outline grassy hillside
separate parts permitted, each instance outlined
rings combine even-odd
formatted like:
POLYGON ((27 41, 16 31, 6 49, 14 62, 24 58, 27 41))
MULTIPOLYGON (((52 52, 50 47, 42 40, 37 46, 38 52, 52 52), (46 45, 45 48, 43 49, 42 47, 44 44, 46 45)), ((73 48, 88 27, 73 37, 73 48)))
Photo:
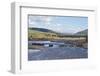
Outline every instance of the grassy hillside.
MULTIPOLYGON (((57 33, 51 30, 46 29, 42 28, 28 28, 28 40, 75 40, 75 37, 81 37, 82 39, 82 37, 87 35, 87 30, 81 31, 72 35, 73 34, 65 34, 67 35, 63 34, 57 33), (73 39, 73 37, 74 37, 74 38, 73 39)), ((76 38, 76 40, 78 39, 80 38, 76 38)))
MULTIPOLYGON (((31 29, 29 27, 28 32, 28 38, 29 40, 36 39, 52 39, 57 38, 57 34, 52 32, 49 32, 50 30, 47 32, 42 32, 45 31, 45 30, 41 31, 39 28, 39 30, 31 29)), ((47 31, 48 30, 46 30, 46 31, 47 31)))

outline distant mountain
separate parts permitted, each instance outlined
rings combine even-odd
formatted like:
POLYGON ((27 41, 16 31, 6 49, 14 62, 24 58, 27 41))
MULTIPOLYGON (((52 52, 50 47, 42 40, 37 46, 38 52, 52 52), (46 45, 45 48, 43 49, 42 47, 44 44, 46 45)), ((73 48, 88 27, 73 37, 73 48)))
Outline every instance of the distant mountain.
POLYGON ((85 29, 85 30, 77 32, 77 33, 74 34, 76 35, 88 35, 88 29, 85 29))
POLYGON ((48 29, 43 28, 39 28, 33 27, 35 28, 29 28, 29 30, 31 30, 35 32, 37 32, 35 31, 42 33, 40 32, 45 33, 51 33, 55 34, 59 36, 66 36, 73 35, 71 36, 76 35, 74 36, 81 35, 87 35, 88 33, 88 29, 83 30, 73 34, 71 33, 59 33, 55 31, 48 29))
POLYGON ((53 31, 48 29, 42 28, 30 28, 28 29, 33 30, 43 32, 56 33, 53 31))
POLYGON ((56 34, 60 36, 72 35, 72 33, 62 33, 54 31, 49 29, 42 28, 38 28, 34 27, 36 28, 28 28, 31 30, 41 32, 48 33, 52 33, 56 34))

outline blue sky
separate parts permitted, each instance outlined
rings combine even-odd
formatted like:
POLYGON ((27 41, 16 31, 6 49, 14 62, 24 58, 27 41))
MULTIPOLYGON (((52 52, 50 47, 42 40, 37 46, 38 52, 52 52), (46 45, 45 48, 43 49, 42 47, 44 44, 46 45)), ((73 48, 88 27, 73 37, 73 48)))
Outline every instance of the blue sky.
POLYGON ((72 16, 43 16, 29 15, 29 22, 28 20, 29 24, 29 27, 31 27, 44 28, 49 29, 57 32, 64 33, 72 33, 72 34, 83 30, 88 29, 88 17, 84 17, 72 16))

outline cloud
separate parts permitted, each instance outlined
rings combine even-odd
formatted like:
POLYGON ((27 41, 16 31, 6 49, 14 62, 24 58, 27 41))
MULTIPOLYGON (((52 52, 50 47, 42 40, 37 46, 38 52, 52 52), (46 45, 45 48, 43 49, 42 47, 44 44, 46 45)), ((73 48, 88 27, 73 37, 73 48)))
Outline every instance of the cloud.
POLYGON ((43 25, 50 25, 52 20, 52 17, 48 16, 43 16, 40 18, 43 23, 45 24, 43 25))
POLYGON ((48 16, 29 16, 29 24, 40 23, 44 24, 45 25, 49 25, 51 23, 52 19, 52 17, 48 16))
POLYGON ((29 25, 36 25, 37 23, 36 22, 29 19, 29 25))

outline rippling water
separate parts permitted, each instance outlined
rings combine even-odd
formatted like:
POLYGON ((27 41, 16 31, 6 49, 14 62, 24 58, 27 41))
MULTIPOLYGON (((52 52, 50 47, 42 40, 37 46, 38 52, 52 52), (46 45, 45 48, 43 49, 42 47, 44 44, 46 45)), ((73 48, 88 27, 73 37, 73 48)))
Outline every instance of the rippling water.
POLYGON ((86 49, 78 47, 58 47, 56 48, 44 48, 33 50, 34 49, 29 49, 28 52, 28 58, 29 62, 31 60, 49 60, 62 59, 75 59, 84 58, 88 58, 88 51, 87 50, 89 49, 86 49))

